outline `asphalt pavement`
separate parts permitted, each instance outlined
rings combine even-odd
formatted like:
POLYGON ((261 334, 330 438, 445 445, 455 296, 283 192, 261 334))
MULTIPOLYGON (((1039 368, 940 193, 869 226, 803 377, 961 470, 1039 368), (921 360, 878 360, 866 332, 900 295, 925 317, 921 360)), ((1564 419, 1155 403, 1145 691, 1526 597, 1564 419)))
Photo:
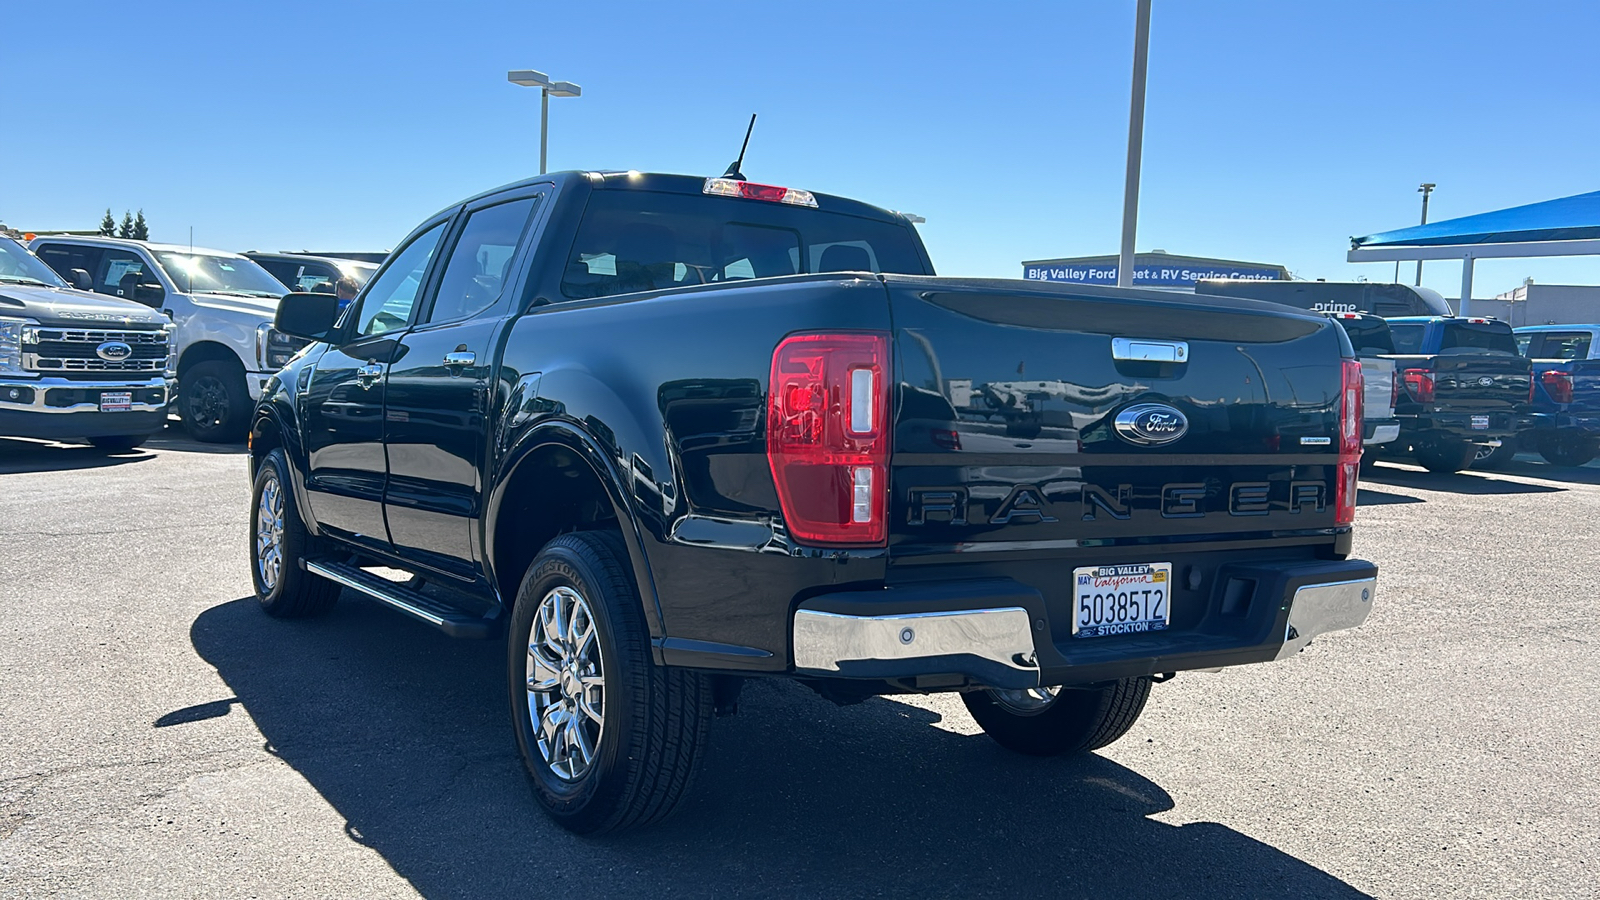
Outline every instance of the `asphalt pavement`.
POLYGON ((516 758, 505 709, 502 642, 457 642, 349 594, 326 619, 274 621, 255 608, 246 564, 248 493, 242 448, 199 445, 174 435, 127 454, 0 438, 0 896, 133 897, 1152 897, 1597 897, 1600 882, 1600 466, 1557 470, 1525 454, 1505 472, 1443 476, 1383 463, 1362 489, 1355 551, 1382 567, 1375 611, 1362 629, 1326 636, 1292 661, 1180 677, 1155 689, 1144 717, 1120 743, 1083 759, 1039 760, 1008 754, 980 733, 955 696, 879 699, 843 709, 789 683, 752 682, 736 715, 714 721, 708 762, 683 813, 652 830, 596 840, 567 835, 540 815, 516 758))

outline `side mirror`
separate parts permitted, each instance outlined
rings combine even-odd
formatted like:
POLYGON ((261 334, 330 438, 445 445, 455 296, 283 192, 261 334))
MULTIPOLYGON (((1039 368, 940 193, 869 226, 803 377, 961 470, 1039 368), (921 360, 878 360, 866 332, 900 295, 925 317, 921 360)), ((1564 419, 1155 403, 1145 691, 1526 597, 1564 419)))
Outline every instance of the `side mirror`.
POLYGON ((92 291, 93 283, 91 276, 87 270, 80 268, 73 268, 69 272, 66 280, 75 288, 82 291, 92 291))
POLYGON ((165 300, 165 290, 160 284, 152 283, 141 283, 134 286, 132 299, 136 302, 153 307, 159 306, 165 300))
POLYGON ((274 327, 279 332, 314 341, 325 341, 333 330, 340 311, 337 297, 332 294, 308 292, 295 292, 284 295, 275 314, 274 327))

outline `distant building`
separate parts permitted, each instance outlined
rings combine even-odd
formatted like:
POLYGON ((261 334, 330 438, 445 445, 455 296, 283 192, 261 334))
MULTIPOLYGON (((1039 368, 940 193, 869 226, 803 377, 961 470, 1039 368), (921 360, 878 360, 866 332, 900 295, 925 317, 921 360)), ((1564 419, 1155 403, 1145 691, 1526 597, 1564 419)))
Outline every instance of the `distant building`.
MULTIPOLYGON (((1473 298, 1468 313, 1477 316, 1493 316, 1514 326, 1552 324, 1600 324, 1600 286, 1541 284, 1533 283, 1498 295, 1493 299, 1473 298)), ((1452 298, 1447 301, 1453 310, 1459 310, 1459 299, 1452 298)))
MULTIPOLYGON (((1286 280, 1290 275, 1284 266, 1261 263, 1174 255, 1158 250, 1136 254, 1132 286, 1192 290, 1196 282, 1205 279, 1286 280)), ((1116 285, 1119 262, 1118 256, 1097 256, 1028 261, 1022 262, 1024 279, 1099 285, 1116 285)))

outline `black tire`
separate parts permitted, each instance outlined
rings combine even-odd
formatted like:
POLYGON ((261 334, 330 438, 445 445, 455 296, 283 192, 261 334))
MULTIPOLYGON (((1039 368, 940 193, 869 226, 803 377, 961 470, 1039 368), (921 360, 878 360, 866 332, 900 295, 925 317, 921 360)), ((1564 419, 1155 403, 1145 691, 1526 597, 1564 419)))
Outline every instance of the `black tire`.
MULTIPOLYGON (((562 827, 580 834, 610 832, 653 823, 669 816, 688 793, 706 741, 713 704, 710 678, 694 671, 656 666, 651 659, 648 630, 621 536, 610 530, 569 533, 552 541, 534 559, 520 585, 511 619, 508 646, 508 689, 516 743, 540 806, 562 827), (529 689, 529 667, 540 609, 559 588, 571 589, 585 602, 594 634, 598 654, 574 669, 602 675, 601 722, 578 718, 579 727, 594 727, 592 756, 581 771, 568 760, 567 776, 541 751, 532 707, 548 698, 553 706, 568 694, 554 689, 542 694, 529 689)), ((556 731, 550 730, 551 757, 555 757, 556 731)), ((567 708, 583 709, 575 699, 567 708)), ((594 705, 586 692, 582 703, 594 705)))
POLYGON ((1003 747, 1021 753, 1038 756, 1057 756, 1098 750, 1121 738, 1134 725, 1146 704, 1152 682, 1148 676, 1120 680, 1106 687, 1095 689, 1060 688, 1052 700, 1037 710, 1025 710, 1005 701, 991 689, 963 693, 962 698, 972 716, 988 735, 1003 747))
POLYGON ((179 384, 178 401, 180 414, 191 437, 198 441, 210 443, 225 443, 243 441, 251 404, 243 370, 236 362, 214 360, 198 363, 185 370, 179 384))
POLYGON ((1547 462, 1553 465, 1567 467, 1575 467, 1582 466, 1594 459, 1600 449, 1594 440, 1560 433, 1542 439, 1539 443, 1538 452, 1547 462))
POLYGON ((1418 463, 1430 471, 1438 473, 1456 473, 1467 469, 1473 462, 1477 452, 1477 445, 1464 442, 1446 442, 1444 443, 1420 445, 1415 448, 1415 456, 1418 463))
POLYGON ((303 618, 321 615, 331 610, 339 595, 341 586, 302 569, 300 562, 317 549, 318 541, 308 533, 298 512, 289 477, 286 458, 282 449, 272 449, 261 462, 253 485, 250 524, 249 557, 253 584, 257 598, 265 612, 277 618, 303 618), (275 517, 278 521, 278 564, 274 570, 270 565, 263 567, 264 537, 271 533, 262 517, 262 504, 269 486, 276 486, 279 511, 275 517))
POLYGON ((139 448, 151 435, 117 435, 115 436, 99 436, 88 438, 89 443, 96 448, 110 452, 124 452, 139 448))
POLYGON ((1516 437, 1508 437, 1503 440, 1499 447, 1478 446, 1471 468, 1482 470, 1495 470, 1502 469, 1513 462, 1518 451, 1516 437))

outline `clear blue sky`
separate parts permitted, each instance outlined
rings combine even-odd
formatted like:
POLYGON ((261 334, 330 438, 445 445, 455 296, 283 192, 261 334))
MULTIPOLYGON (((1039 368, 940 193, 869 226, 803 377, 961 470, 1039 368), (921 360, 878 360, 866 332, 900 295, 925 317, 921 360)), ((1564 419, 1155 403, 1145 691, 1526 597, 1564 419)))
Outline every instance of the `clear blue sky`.
MULTIPOLYGON (((464 196, 537 172, 538 92, 506 83, 505 70, 531 67, 583 85, 583 98, 551 101, 551 168, 610 168, 718 174, 736 153, 749 112, 761 113, 744 171, 751 179, 846 195, 928 217, 922 231, 941 273, 1019 277, 1021 259, 1115 253, 1119 232, 1134 6, 1132 0, 1032 3, 839 2, 771 3, 295 2, 271 3, 10 3, 0 15, 0 220, 22 228, 94 228, 102 211, 143 208, 156 238, 233 249, 389 248, 424 216, 464 196)), ((1434 181, 1433 220, 1600 189, 1600 112, 1593 64, 1600 10, 1593 2, 1274 2, 1155 0, 1138 249, 1281 263, 1303 278, 1390 280, 1393 264, 1346 265, 1347 238, 1415 223, 1419 181, 1434 181)), ((1530 275, 1540 282, 1600 283, 1600 259, 1480 262, 1476 296, 1508 290, 1530 275)), ((1430 263, 1426 282, 1452 296, 1459 287, 1459 263, 1430 263)))

